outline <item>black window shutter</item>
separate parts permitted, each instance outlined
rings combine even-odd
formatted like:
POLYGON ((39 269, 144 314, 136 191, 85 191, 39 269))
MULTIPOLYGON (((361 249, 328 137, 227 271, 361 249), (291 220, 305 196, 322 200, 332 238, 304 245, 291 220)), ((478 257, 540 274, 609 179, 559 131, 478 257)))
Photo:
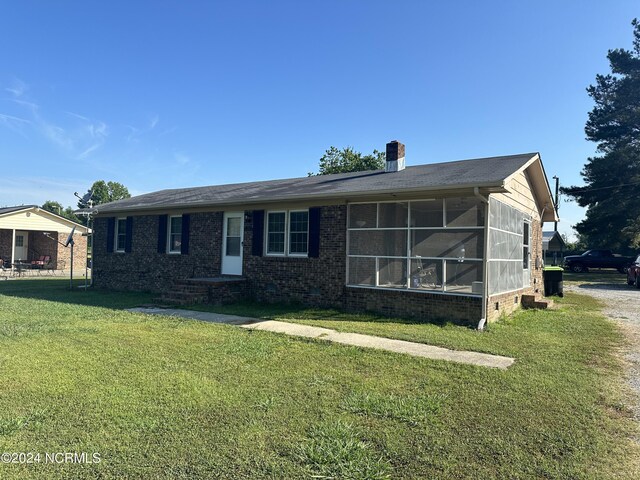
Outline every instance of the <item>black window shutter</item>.
POLYGON ((320 251, 320 219, 321 207, 314 207, 309 209, 309 229, 308 252, 308 256, 311 258, 318 258, 320 251))
POLYGON ((189 245, 190 223, 190 214, 182 214, 182 220, 181 224, 182 228, 181 233, 181 254, 185 255, 189 254, 189 245))
POLYGON ((132 245, 133 223, 133 217, 129 216, 126 219, 125 245, 125 252, 127 253, 131 253, 132 249, 132 245))
POLYGON ((107 253, 113 253, 114 249, 115 226, 115 218, 110 216, 107 220, 107 248, 107 253))
POLYGON ((254 210, 252 213, 252 256, 263 256, 264 230, 264 210, 254 210))
POLYGON ((166 253, 167 241, 167 233, 168 215, 159 215, 158 219, 159 221, 158 234, 158 238, 157 251, 162 254, 166 253))

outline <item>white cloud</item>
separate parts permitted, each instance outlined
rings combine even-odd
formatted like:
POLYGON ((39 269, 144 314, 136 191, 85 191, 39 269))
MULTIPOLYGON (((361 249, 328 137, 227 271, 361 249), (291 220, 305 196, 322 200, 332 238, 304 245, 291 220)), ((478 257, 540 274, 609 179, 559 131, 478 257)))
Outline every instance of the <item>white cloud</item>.
POLYGON ((16 78, 11 87, 5 87, 5 91, 9 92, 13 98, 6 99, 14 105, 17 113, 12 115, 5 113, 0 113, 0 126, 4 126, 20 134, 26 138, 26 133, 30 130, 62 150, 69 158, 84 159, 88 157, 105 143, 109 134, 109 130, 106 123, 72 111, 63 111, 63 116, 50 113, 46 114, 42 112, 41 106, 28 95, 29 86, 24 82, 16 78), (52 122, 51 117, 58 118, 52 122))
POLYGON ((177 162, 177 163, 181 165, 185 165, 189 163, 191 161, 190 157, 185 154, 179 152, 175 152, 177 153, 174 153, 174 158, 177 162))
POLYGON ((15 78, 13 81, 11 87, 5 87, 5 91, 10 93, 16 98, 21 97, 28 89, 27 84, 19 79, 15 78))

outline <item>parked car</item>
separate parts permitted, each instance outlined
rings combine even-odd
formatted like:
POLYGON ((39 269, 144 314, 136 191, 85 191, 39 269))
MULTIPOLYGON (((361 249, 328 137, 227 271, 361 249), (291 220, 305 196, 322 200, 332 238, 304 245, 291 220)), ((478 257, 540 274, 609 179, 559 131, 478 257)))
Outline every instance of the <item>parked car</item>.
POLYGON ((613 254, 610 250, 596 249, 591 249, 580 255, 574 255, 565 257, 564 262, 566 268, 576 273, 586 272, 590 268, 612 268, 616 269, 621 273, 625 273, 630 265, 634 263, 635 258, 624 257, 617 254, 613 254))
POLYGON ((640 289, 640 254, 635 260, 633 264, 628 268, 627 275, 627 283, 630 285, 634 285, 640 289))

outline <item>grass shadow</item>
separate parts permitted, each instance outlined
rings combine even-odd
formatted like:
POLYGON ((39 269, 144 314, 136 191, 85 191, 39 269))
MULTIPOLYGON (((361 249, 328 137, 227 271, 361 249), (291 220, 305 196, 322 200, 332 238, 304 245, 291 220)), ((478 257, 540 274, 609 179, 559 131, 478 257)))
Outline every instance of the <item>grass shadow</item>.
POLYGON ((473 329, 474 325, 453 322, 449 320, 438 317, 423 319, 412 317, 391 317, 372 312, 365 312, 359 313, 346 311, 334 308, 321 308, 311 307, 298 303, 267 303, 252 301, 242 301, 226 305, 193 305, 186 308, 198 311, 204 311, 271 320, 281 320, 338 321, 362 323, 395 323, 405 325, 423 325, 427 324, 442 327, 454 326, 473 329))
POLYGON ((80 305, 117 309, 131 308, 151 301, 155 294, 142 292, 112 291, 92 288, 84 289, 84 279, 74 279, 70 287, 69 279, 52 278, 48 279, 27 279, 14 279, 0 282, 0 296, 5 296, 80 305))
MULTIPOLYGON (((420 318, 410 317, 391 317, 372 312, 350 312, 334 308, 325 308, 311 307, 298 303, 268 303, 247 300, 225 305, 198 304, 178 307, 197 311, 210 312, 248 317, 266 320, 342 321, 347 322, 410 325, 423 325, 427 324, 445 328, 451 326, 474 329, 475 325, 453 321, 439 317, 420 318)), ((68 279, 51 278, 53 279, 16 279, 0 282, 0 296, 6 296, 87 306, 109 308, 119 310, 152 303, 157 294, 146 292, 118 291, 92 288, 84 289, 84 279, 74 279, 72 289, 68 279)))

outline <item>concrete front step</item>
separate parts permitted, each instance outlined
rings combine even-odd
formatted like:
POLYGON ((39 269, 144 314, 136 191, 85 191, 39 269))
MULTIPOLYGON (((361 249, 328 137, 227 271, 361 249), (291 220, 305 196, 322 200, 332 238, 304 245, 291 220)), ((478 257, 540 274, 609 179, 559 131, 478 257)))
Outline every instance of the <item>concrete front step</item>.
POLYGON ((200 303, 229 303, 233 301, 241 300, 247 294, 247 284, 246 279, 242 277, 222 276, 216 277, 183 279, 177 280, 169 291, 165 292, 158 300, 166 304, 186 305, 200 303))
POLYGON ((521 301, 523 308, 546 309, 553 306, 553 300, 547 299, 538 298, 534 295, 522 295, 521 301))

